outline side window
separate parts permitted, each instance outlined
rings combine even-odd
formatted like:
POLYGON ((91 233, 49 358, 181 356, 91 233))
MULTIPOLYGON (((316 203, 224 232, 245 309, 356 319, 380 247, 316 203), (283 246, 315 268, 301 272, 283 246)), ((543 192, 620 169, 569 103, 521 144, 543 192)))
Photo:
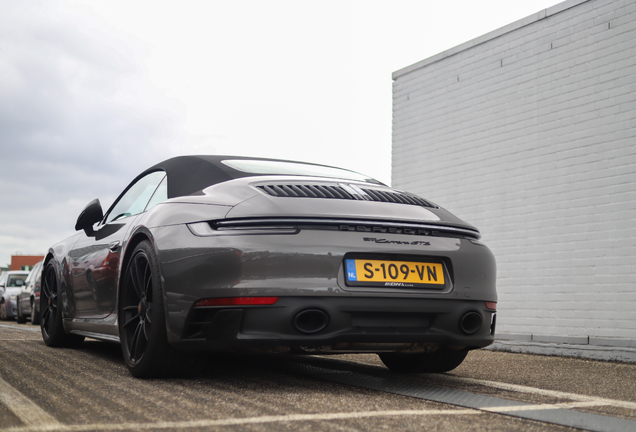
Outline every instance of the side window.
POLYGON ((168 199, 167 184, 167 176, 163 178, 163 179, 157 188, 145 209, 146 212, 156 205, 168 199))
POLYGON ((36 274, 34 270, 36 270, 36 268, 35 266, 31 272, 30 272, 25 281, 25 284, 29 284, 34 279, 36 274))
POLYGON ((158 186, 165 177, 165 172, 161 171, 157 171, 147 175, 139 180, 123 195, 120 198, 109 212, 105 223, 107 223, 143 212, 158 186))

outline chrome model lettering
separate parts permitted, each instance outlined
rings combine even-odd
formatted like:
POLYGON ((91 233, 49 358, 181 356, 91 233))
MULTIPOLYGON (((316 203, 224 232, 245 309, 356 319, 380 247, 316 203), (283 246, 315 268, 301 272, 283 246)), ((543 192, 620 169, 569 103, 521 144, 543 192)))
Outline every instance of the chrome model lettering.
POLYGON ((366 237, 364 237, 363 240, 377 243, 382 244, 389 244, 410 245, 414 245, 429 246, 431 242, 423 241, 405 241, 391 240, 366 237))

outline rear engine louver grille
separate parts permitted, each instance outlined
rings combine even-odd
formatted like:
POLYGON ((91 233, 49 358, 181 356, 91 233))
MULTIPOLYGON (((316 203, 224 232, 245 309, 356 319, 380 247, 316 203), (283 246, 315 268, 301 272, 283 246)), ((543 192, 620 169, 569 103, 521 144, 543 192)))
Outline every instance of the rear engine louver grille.
POLYGON ((349 187, 347 189, 339 185, 305 184, 270 184, 266 185, 259 185, 257 188, 269 195, 277 197, 296 198, 313 198, 338 199, 383 202, 422 206, 423 207, 434 207, 430 203, 419 197, 411 194, 399 192, 357 187, 353 188, 349 187))

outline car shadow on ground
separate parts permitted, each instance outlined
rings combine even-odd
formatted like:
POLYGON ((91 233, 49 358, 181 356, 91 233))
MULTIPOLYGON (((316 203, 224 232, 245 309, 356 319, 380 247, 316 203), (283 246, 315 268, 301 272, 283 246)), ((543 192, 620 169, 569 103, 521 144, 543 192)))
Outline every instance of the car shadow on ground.
MULTIPOLYGON (((362 373, 382 377, 397 375, 384 367, 355 362, 351 360, 349 355, 346 359, 340 359, 336 356, 331 357, 306 355, 270 354, 236 353, 224 353, 213 353, 199 354, 202 358, 201 363, 197 369, 184 371, 184 373, 172 378, 214 379, 221 374, 226 377, 237 376, 245 377, 246 371, 250 371, 250 375, 277 373, 298 374, 299 367, 313 367, 337 370, 343 373, 348 372, 362 373)), ((90 339, 86 339, 78 350, 84 353, 107 361, 120 366, 125 366, 120 344, 106 342, 90 339)))

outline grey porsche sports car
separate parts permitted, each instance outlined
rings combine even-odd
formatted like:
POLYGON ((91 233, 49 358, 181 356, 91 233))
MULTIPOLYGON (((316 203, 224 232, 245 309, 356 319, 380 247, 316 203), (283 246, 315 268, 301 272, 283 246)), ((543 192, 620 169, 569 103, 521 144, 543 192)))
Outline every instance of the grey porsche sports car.
POLYGON ((50 346, 77 346, 87 337, 120 343, 128 369, 136 377, 159 377, 189 368, 203 352, 221 351, 301 354, 375 352, 391 370, 408 373, 443 372, 459 366, 469 350, 487 346, 494 341, 496 306, 496 262, 490 250, 481 242, 478 230, 431 202, 413 194, 391 188, 362 174, 328 166, 271 159, 224 156, 181 156, 161 162, 139 174, 104 214, 98 199, 91 202, 78 217, 75 228, 79 233, 51 247, 44 261, 41 297, 41 328, 44 341, 50 346))

